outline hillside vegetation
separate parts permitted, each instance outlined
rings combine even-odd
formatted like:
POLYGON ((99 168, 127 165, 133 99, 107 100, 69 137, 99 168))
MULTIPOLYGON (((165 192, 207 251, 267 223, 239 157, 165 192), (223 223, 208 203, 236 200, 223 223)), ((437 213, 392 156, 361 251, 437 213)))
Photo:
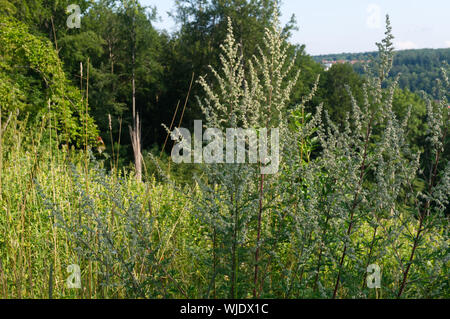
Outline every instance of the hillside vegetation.
MULTIPOLYGON (((434 89, 434 80, 439 77, 440 69, 444 63, 450 63, 450 48, 445 49, 424 49, 404 50, 396 51, 395 58, 392 69, 390 73, 390 78, 394 80, 400 73, 399 83, 399 87, 414 92, 424 91, 429 94, 436 96, 434 89)), ((323 60, 329 61, 337 61, 341 60, 348 61, 373 61, 378 52, 367 52, 365 53, 348 53, 314 56, 313 59, 320 64, 323 60)), ((363 66, 359 63, 354 63, 354 69, 359 74, 364 74, 363 66)))
MULTIPOLYGON (((144 8, 136 1, 81 1, 81 29, 66 27, 68 1, 32 1, 0 0, 0 298, 224 298, 241 299, 264 298, 450 298, 449 205, 450 194, 449 65, 441 64, 432 81, 433 95, 400 88, 401 80, 391 76, 398 66, 393 47, 393 32, 387 15, 385 36, 377 45, 379 50, 362 76, 348 64, 339 64, 326 71, 307 54, 305 46, 292 46, 288 40, 294 23, 280 25, 278 2, 270 0, 177 1, 175 17, 180 27, 172 34, 154 29, 155 11, 144 8), (212 163, 174 163, 171 152, 174 143, 182 144, 191 138, 189 131, 180 141, 180 128, 189 128, 200 118, 205 128, 250 130, 256 135, 242 138, 244 164, 238 160, 238 149, 228 153, 236 163, 226 163, 220 153, 212 163), (255 139, 259 143, 259 158, 250 161, 255 139), (273 164, 278 169, 268 172, 262 169, 273 164), (266 153, 260 146, 265 141, 270 146, 266 153)), ((217 155, 204 152, 198 156, 217 155)))

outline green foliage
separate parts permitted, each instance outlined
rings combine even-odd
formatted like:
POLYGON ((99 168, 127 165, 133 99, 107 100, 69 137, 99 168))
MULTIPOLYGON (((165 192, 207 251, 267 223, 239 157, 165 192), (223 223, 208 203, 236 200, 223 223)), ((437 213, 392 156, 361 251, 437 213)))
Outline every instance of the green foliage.
POLYGON ((169 208, 178 210, 182 214, 177 217, 168 215, 169 211, 164 209, 158 211, 158 215, 154 214, 151 193, 145 191, 138 185, 131 185, 127 177, 120 177, 108 176, 97 162, 90 169, 89 186, 86 190, 85 179, 80 171, 74 165, 72 169, 71 180, 74 190, 66 200, 76 204, 80 208, 75 211, 62 211, 47 198, 38 184, 38 191, 56 220, 55 224, 67 232, 77 254, 78 262, 87 261, 96 262, 96 269, 100 293, 104 293, 112 288, 119 287, 129 298, 154 298, 171 297, 184 291, 177 291, 177 282, 170 274, 170 269, 176 250, 167 251, 170 243, 166 241, 174 234, 168 233, 159 234, 161 222, 168 231, 171 222, 163 219, 168 218, 179 223, 186 209, 178 196, 176 201, 170 200, 169 208), (138 197, 137 193, 145 195, 141 201, 138 197))
POLYGON ((393 99, 393 110, 397 116, 401 119, 409 115, 409 119, 407 127, 408 142, 413 151, 424 151, 425 141, 425 135, 427 130, 427 126, 425 121, 426 113, 426 103, 419 95, 411 92, 407 89, 403 90, 397 89, 394 94, 393 99))
POLYGON ((433 97, 399 88, 400 79, 391 75, 396 66, 389 20, 386 33, 363 76, 359 76, 347 65, 337 65, 326 72, 305 53, 305 46, 291 47, 288 41, 289 31, 279 25, 276 1, 179 1, 177 14, 181 32, 170 35, 153 29, 154 11, 148 12, 135 1, 111 1, 81 2, 83 12, 82 29, 65 29, 64 1, 0 1, 0 7, 6 11, 0 23, 0 297, 9 298, 448 298, 450 166, 449 162, 448 65, 442 66, 433 97), (198 96, 198 110, 188 98, 184 122, 176 114, 173 127, 186 123, 201 110, 205 126, 221 128, 239 127, 255 129, 260 137, 263 128, 279 127, 280 164, 278 174, 261 174, 261 161, 255 164, 174 164, 156 145, 167 136, 160 123, 171 123, 173 102, 185 97, 193 71, 201 75, 190 93, 198 96), (126 127, 131 103, 131 74, 136 73, 137 108, 144 119, 144 140, 153 147, 144 154, 144 182, 137 181, 131 165, 127 165, 126 127), (87 67, 89 71, 89 103, 110 148, 95 160, 91 150, 81 151, 65 141, 84 143, 86 122, 90 138, 97 135, 92 118, 85 119, 87 67), (78 264, 81 269, 81 290, 66 287, 67 265, 78 264), (381 289, 367 288, 367 265, 381 266, 381 289), (84 67, 83 79, 78 78, 81 61, 84 67), (41 39, 47 34, 54 44, 41 39), (74 87, 81 83, 82 94, 74 87))
MULTIPOLYGON (((399 75, 399 88, 406 89, 419 94, 420 90, 437 97, 434 91, 434 80, 439 77, 441 67, 443 63, 450 61, 450 49, 417 49, 415 50, 408 50, 396 51, 396 58, 394 59, 392 68, 390 74, 390 78, 393 79, 399 75)), ((320 63, 324 60, 338 61, 340 60, 351 61, 355 60, 360 61, 373 61, 376 57, 376 52, 369 52, 365 53, 348 53, 313 56, 314 60, 320 63)), ((364 74, 364 69, 362 63, 356 63, 354 66, 355 71, 360 74, 364 74)))
POLYGON ((363 80, 352 68, 349 64, 336 64, 329 71, 322 73, 317 94, 314 100, 318 103, 322 102, 331 119, 338 125, 344 125, 346 114, 350 112, 352 108, 352 97, 358 102, 362 102, 363 92, 363 80), (352 91, 352 96, 351 96, 348 90, 352 91))
MULTIPOLYGON (((270 26, 275 14, 279 12, 280 4, 275 0, 251 0, 199 1, 183 0, 175 2, 176 8, 174 15, 175 20, 180 26, 179 30, 174 33, 167 45, 169 51, 165 53, 165 58, 170 62, 167 68, 166 80, 167 92, 161 97, 163 105, 171 105, 174 110, 178 99, 185 97, 188 90, 191 77, 194 72, 196 77, 209 72, 209 66, 219 69, 221 65, 220 57, 222 40, 226 37, 228 28, 226 19, 231 18, 236 40, 239 44, 243 57, 244 69, 249 70, 246 61, 251 60, 253 55, 259 55, 258 48, 265 33, 265 29, 270 26)), ((185 112, 184 123, 191 123, 196 119, 203 118, 203 114, 193 98, 185 112)), ((288 38, 291 30, 295 27, 295 19, 291 20, 282 30, 283 34, 288 38)), ((202 87, 195 84, 192 89, 191 96, 205 97, 202 87)), ((169 113, 167 119, 159 122, 169 123, 173 113, 169 113)))
POLYGON ((0 77, 2 81, 0 85, 0 101, 2 105, 3 116, 18 111, 23 117, 28 114, 33 119, 48 114, 56 120, 56 127, 60 133, 61 139, 69 143, 74 143, 80 146, 85 138, 86 133, 90 142, 97 134, 93 119, 86 115, 83 100, 79 92, 67 81, 60 61, 50 42, 41 39, 29 33, 27 27, 22 23, 11 18, 3 20, 0 26, 0 41, 2 45, 0 51, 2 58, 0 68, 0 77))
MULTIPOLYGON (((46 130, 47 122, 35 123, 37 130, 30 130, 27 122, 12 115, 7 125, 3 124, 3 130, 0 141, 0 269, 0 297, 5 298, 49 298, 52 290, 52 298, 122 298, 129 297, 164 298, 183 298, 191 285, 180 277, 179 266, 188 265, 192 256, 183 243, 194 242, 193 235, 198 233, 197 226, 188 213, 191 209, 182 192, 177 192, 169 185, 164 185, 149 178, 147 184, 137 183, 134 175, 123 171, 107 174, 104 169, 104 162, 97 162, 92 157, 87 159, 87 171, 85 164, 86 154, 73 148, 58 148, 58 136, 55 131, 46 130), (65 285, 69 274, 66 269, 69 264, 78 264, 82 270, 81 290, 70 289, 65 285)), ((189 266, 184 273, 195 273, 189 266)))
POLYGON ((131 147, 127 128, 131 121, 132 99, 132 77, 135 73, 136 97, 136 108, 142 120, 142 126, 152 128, 142 132, 142 139, 147 147, 160 142, 163 132, 160 124, 172 116, 159 98, 165 92, 164 67, 162 56, 164 50, 165 36, 158 33, 152 25, 155 18, 153 11, 149 12, 136 1, 115 2, 109 1, 98 1, 90 4, 89 9, 82 17, 82 28, 63 31, 67 27, 61 26, 58 35, 58 44, 65 71, 75 86, 86 85, 86 79, 80 84, 80 63, 83 63, 83 77, 86 78, 87 63, 88 59, 90 76, 89 87, 89 103, 92 115, 95 119, 110 154, 112 152, 111 146, 114 142, 110 134, 109 115, 113 119, 111 125, 113 138, 120 136, 125 159, 129 161, 131 157, 131 147), (131 56, 134 49, 135 62, 131 56))

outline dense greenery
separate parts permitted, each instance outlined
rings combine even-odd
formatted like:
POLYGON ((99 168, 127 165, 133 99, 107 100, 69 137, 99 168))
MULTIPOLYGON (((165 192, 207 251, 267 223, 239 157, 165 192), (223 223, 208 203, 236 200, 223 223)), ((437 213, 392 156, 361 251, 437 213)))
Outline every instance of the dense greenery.
MULTIPOLYGON (((450 48, 446 49, 425 49, 405 50, 397 51, 393 66, 390 75, 393 80, 400 73, 399 83, 399 87, 403 89, 407 89, 413 92, 417 92, 423 91, 436 97, 436 92, 434 92, 434 81, 439 75, 442 64, 450 62, 450 48)), ((366 53, 348 53, 313 56, 314 60, 319 63, 324 60, 331 61, 337 61, 341 60, 346 61, 373 61, 376 56, 377 52, 368 52, 366 53)), ((354 67, 358 74, 364 74, 362 63, 355 63, 354 67)))
MULTIPOLYGON (((26 1, 0 0, 0 297, 7 298, 449 298, 449 201, 450 193, 449 84, 445 53, 405 56, 403 52, 394 54, 392 32, 388 17, 386 35, 363 72, 347 64, 338 64, 326 71, 306 53, 305 46, 292 46, 288 39, 295 22, 280 26, 278 3, 271 0, 176 1, 175 17, 179 29, 171 35, 152 26, 157 13, 133 0, 78 1, 83 13, 80 29, 67 29, 65 7, 74 1, 40 0, 26 1), (265 157, 252 164, 174 164, 168 155, 173 145, 166 128, 191 127, 194 119, 202 119, 205 127, 254 129, 259 139, 264 139, 265 128, 279 128, 278 142, 270 138, 270 146, 279 145, 279 170, 274 174, 264 174, 265 157), (134 171, 130 133, 135 108, 142 119, 143 180, 134 171), (418 79, 430 79, 430 88, 395 76, 402 65, 418 65, 418 79), (367 286, 368 268, 372 263, 381 267, 381 288, 371 289, 367 286), (81 289, 68 288, 69 264, 81 266, 81 289)), ((253 147, 250 138, 245 151, 253 147)))
POLYGON ((60 132, 60 138, 68 143, 76 143, 79 147, 84 139, 92 140, 96 135, 96 129, 92 119, 87 112, 87 106, 78 90, 67 81, 56 53, 49 42, 41 40, 29 33, 25 25, 12 19, 2 21, 0 32, 0 40, 2 44, 0 52, 2 58, 0 68, 0 99, 3 114, 20 113, 22 117, 30 117, 34 120, 41 120, 43 115, 54 115, 56 129, 60 132), (86 136, 83 136, 83 122, 87 127, 86 136))

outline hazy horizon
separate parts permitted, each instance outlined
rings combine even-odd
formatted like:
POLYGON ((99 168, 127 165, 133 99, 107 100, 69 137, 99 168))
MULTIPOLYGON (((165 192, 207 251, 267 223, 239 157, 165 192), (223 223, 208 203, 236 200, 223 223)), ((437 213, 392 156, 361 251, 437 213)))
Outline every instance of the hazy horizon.
MULTIPOLYGON (((345 52, 333 52, 322 54, 312 54, 310 55, 314 57, 319 56, 337 55, 344 54, 356 54, 373 53, 377 53, 378 51, 375 47, 373 50, 369 51, 365 51, 345 52)), ((430 49, 435 50, 441 50, 450 49, 450 47, 444 47, 438 48, 440 47, 432 48, 424 47, 424 48, 404 49, 397 49, 395 50, 396 52, 401 51, 420 50, 426 50, 430 49)))
MULTIPOLYGON (((282 21, 283 25, 287 23, 294 13, 297 23, 298 31, 294 30, 289 41, 294 44, 305 44, 307 53, 313 55, 372 52, 377 50, 375 43, 384 37, 384 18, 386 14, 390 15, 393 30, 395 46, 397 50, 450 48, 450 1, 440 0, 430 0, 426 2, 418 0, 398 0, 394 1, 382 0, 348 0, 340 2, 331 0, 311 1, 285 0, 281 1, 282 21)), ((156 28, 173 32, 176 28, 174 21, 166 13, 174 8, 174 0, 169 1, 153 0, 139 0, 144 5, 156 6, 160 21, 154 23, 156 28)))

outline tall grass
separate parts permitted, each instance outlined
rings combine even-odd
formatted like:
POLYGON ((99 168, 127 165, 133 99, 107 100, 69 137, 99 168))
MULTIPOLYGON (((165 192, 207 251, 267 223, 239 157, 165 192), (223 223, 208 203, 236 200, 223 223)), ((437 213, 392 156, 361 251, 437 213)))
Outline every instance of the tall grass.
MULTIPOLYGON (((288 77, 290 66, 280 29, 276 25, 266 32, 266 46, 259 57, 248 63, 249 75, 243 65, 230 23, 229 34, 223 47, 223 69, 213 72, 219 85, 215 87, 202 78, 200 82, 208 94, 203 106, 209 124, 221 126, 224 118, 230 127, 241 125, 258 129, 265 126, 281 127, 280 151, 282 158, 279 174, 261 177, 258 165, 235 164, 199 165, 195 167, 195 181, 188 183, 173 182, 150 152, 145 162, 143 181, 136 180, 133 170, 117 168, 118 158, 112 160, 111 171, 105 170, 103 155, 93 154, 93 149, 77 150, 61 141, 51 112, 30 123, 25 115, 3 114, 0 135, 0 297, 5 298, 288 298, 449 298, 449 233, 447 209, 450 185, 450 165, 448 159, 448 79, 444 69, 439 103, 428 100, 428 153, 414 154, 406 141, 408 117, 399 119, 392 110, 392 96, 396 83, 384 83, 392 61, 391 34, 388 26, 387 36, 380 46, 379 68, 367 75, 364 90, 365 103, 361 106, 355 102, 343 128, 336 126, 319 106, 314 114, 305 114, 304 107, 314 94, 316 86, 300 106, 289 105, 290 90, 297 82, 297 75, 288 77), (371 264, 379 265, 382 272, 381 289, 369 289, 366 284, 367 268, 371 264), (67 266, 78 264, 81 270, 81 289, 67 288, 67 266)), ((177 167, 180 177, 193 167, 177 167)))
MULTIPOLYGON (((75 298, 123 297, 136 295, 126 291, 130 278, 123 280, 120 276, 115 280, 110 279, 117 266, 110 264, 109 246, 105 246, 102 237, 106 231, 116 232, 115 239, 125 258, 137 258, 140 254, 132 249, 134 244, 129 242, 138 239, 129 237, 132 225, 123 220, 123 214, 144 214, 152 223, 152 230, 146 229, 149 243, 154 241, 157 248, 153 251, 156 264, 161 263, 167 264, 182 238, 177 235, 189 220, 187 214, 188 208, 183 196, 166 185, 162 185, 151 179, 145 184, 136 182, 132 174, 122 171, 117 174, 107 174, 102 168, 103 162, 90 162, 86 176, 84 152, 80 152, 61 144, 55 131, 49 127, 51 120, 43 118, 36 130, 30 132, 27 120, 13 115, 2 135, 3 164, 1 173, 2 191, 0 211, 0 297, 5 298, 47 298, 52 290, 52 298, 75 298), (66 289, 66 280, 69 275, 66 269, 69 264, 77 264, 81 266, 82 289, 66 289), (65 231, 74 226, 74 222, 79 232, 86 231, 75 238, 65 231), (80 247, 80 240, 89 242, 88 246, 80 247), (85 178, 89 178, 89 186, 86 190, 85 178), (104 258, 93 258, 94 254, 101 254, 104 258), (98 214, 103 209, 107 215, 98 214), (105 265, 111 269, 105 270, 105 265)), ((134 260, 133 276, 140 282, 146 282, 145 273, 150 270, 142 268, 144 260, 134 260)), ((160 284, 170 280, 177 284, 170 274, 170 267, 164 267, 165 274, 158 278, 160 284)), ((154 297, 172 296, 183 296, 181 287, 170 293, 162 291, 154 297)), ((136 215, 132 221, 144 227, 151 226, 142 224, 136 215)), ((180 255, 172 262, 177 263, 186 256, 180 255)))

